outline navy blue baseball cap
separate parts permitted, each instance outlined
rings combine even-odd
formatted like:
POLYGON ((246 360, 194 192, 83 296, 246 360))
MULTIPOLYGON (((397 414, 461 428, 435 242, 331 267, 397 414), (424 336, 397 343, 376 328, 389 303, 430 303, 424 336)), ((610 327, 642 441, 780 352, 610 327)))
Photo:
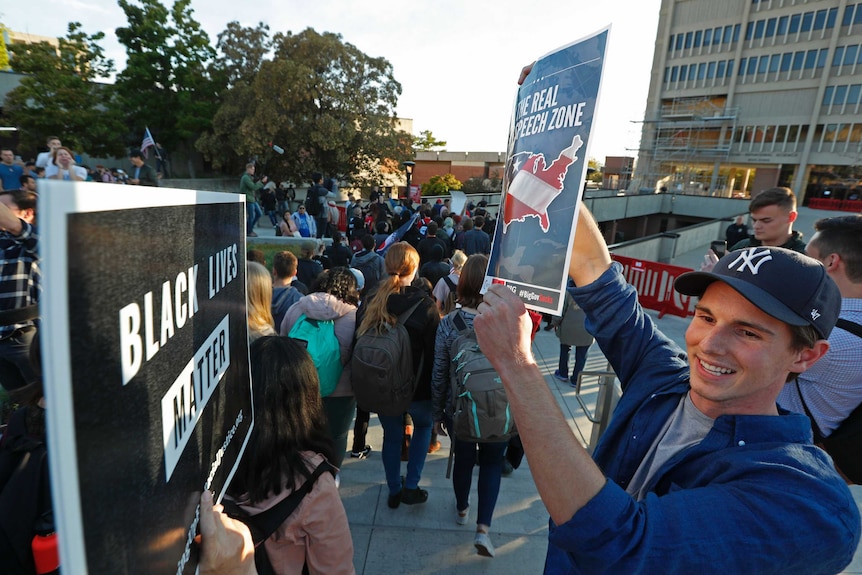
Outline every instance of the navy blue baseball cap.
POLYGON ((678 277, 673 285, 680 294, 701 297, 711 283, 721 281, 727 284, 768 315, 794 326, 812 325, 823 339, 827 339, 837 321, 841 306, 841 296, 838 288, 819 261, 791 250, 775 247, 751 247, 728 253, 717 262, 711 272, 689 272, 678 277))

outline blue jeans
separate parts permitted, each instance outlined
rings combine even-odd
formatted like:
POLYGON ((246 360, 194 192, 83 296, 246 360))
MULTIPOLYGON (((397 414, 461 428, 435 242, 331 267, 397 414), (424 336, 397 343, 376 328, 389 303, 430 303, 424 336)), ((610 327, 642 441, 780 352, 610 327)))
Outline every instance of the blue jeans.
POLYGON ((0 341, 0 385, 8 391, 20 388, 37 380, 36 373, 31 363, 29 352, 31 343, 38 330, 32 326, 21 330, 16 334, 0 341))
MULTIPOLYGON (((413 420, 413 434, 409 449, 405 487, 409 489, 416 489, 421 478, 429 446, 432 429, 432 404, 430 400, 423 401, 413 401, 407 409, 413 420)), ((381 424, 384 433, 381 457, 383 462, 387 484, 390 495, 395 495, 401 491, 401 446, 404 433, 403 415, 387 416, 378 414, 378 418, 381 424)))
POLYGON ((478 495, 478 511, 477 523, 490 526, 500 487, 503 461, 508 441, 484 443, 467 442, 455 439, 453 473, 452 478, 456 501, 456 506, 459 511, 467 510, 472 480, 473 468, 477 461, 476 449, 478 444, 478 455, 479 473, 477 489, 478 495))
POLYGON ((560 374, 569 378, 571 382, 576 382, 579 374, 584 368, 590 346, 575 346, 575 360, 574 369, 570 378, 568 375, 568 363, 571 346, 563 344, 560 344, 559 370, 560 374))
POLYGON ((247 202, 246 206, 247 210, 247 235, 253 232, 258 220, 263 214, 263 212, 260 206, 257 202, 247 202))

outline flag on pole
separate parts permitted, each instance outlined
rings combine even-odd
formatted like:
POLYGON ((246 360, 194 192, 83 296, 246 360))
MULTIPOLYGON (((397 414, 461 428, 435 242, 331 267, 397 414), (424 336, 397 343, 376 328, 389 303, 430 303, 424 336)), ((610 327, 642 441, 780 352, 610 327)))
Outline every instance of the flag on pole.
POLYGON ((147 148, 151 147, 155 147, 155 142, 148 128, 149 127, 145 127, 145 132, 140 149, 144 157, 147 158, 148 156, 147 148))
POLYGON ((401 240, 408 230, 415 224, 419 217, 419 212, 415 212, 411 218, 386 238, 382 245, 378 247, 376 251, 379 255, 384 256, 389 247, 393 244, 401 240))

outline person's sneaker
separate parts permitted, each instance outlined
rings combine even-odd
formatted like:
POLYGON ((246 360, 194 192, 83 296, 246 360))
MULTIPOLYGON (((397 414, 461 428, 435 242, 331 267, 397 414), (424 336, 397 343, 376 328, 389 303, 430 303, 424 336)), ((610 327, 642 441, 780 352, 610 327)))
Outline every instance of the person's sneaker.
POLYGON ((565 376, 562 375, 559 370, 555 370, 554 374, 554 378, 558 380, 559 381, 568 383, 569 379, 565 376))
POLYGON ((503 476, 507 476, 511 475, 514 470, 513 466, 512 465, 508 460, 504 458, 502 465, 502 474, 503 476))
POLYGON ((416 489, 402 489, 400 500, 407 505, 412 505, 426 502, 428 498, 428 491, 417 487, 416 489))
POLYGON ((258 237, 258 235, 254 232, 253 231, 249 233, 248 232, 247 237, 258 237))
POLYGON ((398 508, 401 502, 401 498, 403 489, 394 495, 389 495, 387 503, 388 507, 392 509, 398 508))
POLYGON ((435 453, 441 449, 441 441, 437 441, 432 443, 429 446, 428 453, 431 454, 435 453))
POLYGON ((493 544, 492 544, 488 534, 483 532, 476 532, 474 543, 475 546, 479 555, 487 557, 495 557, 495 550, 493 544))
POLYGON ((350 452, 350 457, 358 459, 364 459, 368 457, 372 450, 372 445, 366 445, 362 450, 357 452, 355 451, 350 452))
POLYGON ((466 525, 468 520, 468 513, 469 507, 461 511, 456 511, 456 524, 461 525, 466 525))

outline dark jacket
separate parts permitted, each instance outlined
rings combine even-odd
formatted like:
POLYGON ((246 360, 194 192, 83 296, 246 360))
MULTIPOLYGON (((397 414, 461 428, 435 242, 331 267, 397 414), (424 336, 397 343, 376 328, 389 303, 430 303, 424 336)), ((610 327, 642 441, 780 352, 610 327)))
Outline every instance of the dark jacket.
MULTIPOLYGON (((806 244, 802 239, 802 233, 797 231, 793 231, 789 239, 783 244, 780 247, 792 250, 804 254, 805 252, 806 244)), ((762 242, 752 237, 741 241, 732 246, 729 250, 732 251, 749 247, 758 247, 762 246, 762 242)))

